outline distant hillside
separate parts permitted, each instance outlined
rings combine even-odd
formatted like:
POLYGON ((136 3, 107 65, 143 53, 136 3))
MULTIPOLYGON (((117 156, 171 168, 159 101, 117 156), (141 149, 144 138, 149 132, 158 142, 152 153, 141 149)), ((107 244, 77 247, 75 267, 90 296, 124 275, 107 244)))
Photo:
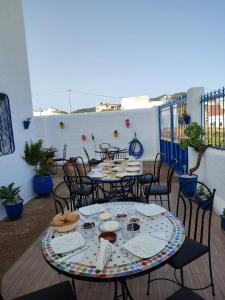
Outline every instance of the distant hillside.
POLYGON ((94 107, 90 107, 92 108, 85 108, 76 110, 71 112, 72 113, 79 113, 92 112, 96 112, 96 108, 94 107))
POLYGON ((165 94, 154 98, 150 98, 151 101, 159 101, 164 97, 169 100, 170 99, 176 99, 187 95, 187 93, 185 92, 179 92, 175 93, 171 95, 167 95, 165 94))

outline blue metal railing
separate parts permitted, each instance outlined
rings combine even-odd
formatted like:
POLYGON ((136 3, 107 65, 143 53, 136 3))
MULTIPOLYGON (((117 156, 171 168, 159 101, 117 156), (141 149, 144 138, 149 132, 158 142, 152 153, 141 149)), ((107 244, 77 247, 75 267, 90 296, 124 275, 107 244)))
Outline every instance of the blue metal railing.
POLYGON ((204 139, 206 144, 215 148, 221 149, 225 149, 225 88, 220 89, 207 93, 201 96, 201 118, 202 126, 204 129, 204 134, 205 132, 204 139))
POLYGON ((182 137, 184 137, 184 133, 185 125, 183 121, 183 115, 186 111, 186 105, 187 97, 180 97, 182 98, 172 100, 166 103, 159 107, 159 125, 160 147, 160 152, 164 155, 166 164, 171 164, 172 160, 175 159, 178 161, 177 169, 176 171, 180 174, 188 171, 188 149, 181 149, 179 142, 182 137))

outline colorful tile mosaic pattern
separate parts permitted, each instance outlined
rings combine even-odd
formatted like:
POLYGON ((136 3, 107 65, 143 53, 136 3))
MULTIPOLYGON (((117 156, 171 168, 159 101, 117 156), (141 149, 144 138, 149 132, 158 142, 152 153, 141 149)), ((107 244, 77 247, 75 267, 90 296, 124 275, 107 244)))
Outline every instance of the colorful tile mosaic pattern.
MULTIPOLYGON (((98 239, 100 223, 96 215, 94 220, 96 227, 95 234, 93 238, 86 241, 87 250, 84 253, 82 259, 77 261, 65 262, 57 265, 57 261, 61 256, 54 253, 51 247, 50 242, 57 234, 51 226, 43 233, 42 242, 42 250, 45 257, 51 264, 59 269, 72 275, 85 276, 83 277, 111 278, 130 275, 148 270, 157 266, 166 261, 178 251, 182 244, 185 238, 185 233, 184 228, 179 220, 174 217, 171 213, 167 212, 165 214, 152 217, 146 217, 136 212, 137 205, 146 205, 146 204, 126 202, 116 202, 104 204, 105 209, 114 217, 117 213, 126 212, 128 215, 128 219, 133 216, 137 216, 140 220, 141 232, 147 233, 162 232, 168 241, 166 247, 159 253, 154 256, 147 259, 141 259, 131 254, 127 255, 124 251, 123 244, 125 242, 120 229, 117 233, 117 240, 115 244, 115 250, 109 262, 102 271, 97 270, 95 266, 99 248, 99 241, 98 239)), ((82 233, 81 225, 77 230, 78 230, 82 233)), ((87 221, 82 218, 83 222, 87 221)))

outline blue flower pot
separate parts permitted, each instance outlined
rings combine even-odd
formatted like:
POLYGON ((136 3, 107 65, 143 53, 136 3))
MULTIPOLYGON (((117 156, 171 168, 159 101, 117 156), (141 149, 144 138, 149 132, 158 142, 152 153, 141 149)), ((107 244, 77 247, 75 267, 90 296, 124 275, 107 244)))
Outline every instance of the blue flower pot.
POLYGON ((197 193, 196 192, 195 197, 196 202, 198 202, 200 206, 201 207, 206 210, 208 210, 212 208, 212 206, 213 202, 211 201, 210 203, 209 199, 207 200, 206 201, 203 197, 202 199, 202 196, 197 193))
POLYGON ((45 175, 47 176, 35 176, 33 179, 33 186, 35 193, 36 193, 41 197, 46 197, 52 192, 53 188, 53 181, 51 176, 49 175, 45 175))
POLYGON ((30 124, 30 121, 23 121, 24 129, 28 129, 30 124))
POLYGON ((23 200, 21 199, 22 200, 15 204, 5 204, 5 208, 7 215, 11 220, 15 220, 19 218, 22 214, 23 210, 23 200))
POLYGON ((225 217, 223 216, 221 216, 221 226, 224 231, 225 229, 225 217))
POLYGON ((184 115, 183 118, 186 125, 190 124, 191 117, 189 116, 191 115, 184 115))
POLYGON ((180 175, 179 178, 179 182, 181 187, 185 194, 189 196, 193 196, 196 192, 197 188, 197 184, 198 176, 196 175, 180 175))

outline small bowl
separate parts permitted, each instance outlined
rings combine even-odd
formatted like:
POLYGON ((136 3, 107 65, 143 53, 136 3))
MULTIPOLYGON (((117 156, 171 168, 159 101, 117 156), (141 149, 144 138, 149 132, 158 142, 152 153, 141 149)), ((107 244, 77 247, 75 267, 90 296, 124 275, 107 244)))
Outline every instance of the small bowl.
POLYGON ((113 244, 114 243, 116 242, 117 237, 116 233, 112 232, 104 232, 102 233, 98 236, 100 241, 100 238, 102 238, 109 241, 109 242, 113 244))
POLYGON ((125 213, 117 213, 119 214, 115 214, 117 215, 115 216, 118 221, 122 221, 126 219, 127 218, 127 214, 125 213))
POLYGON ((139 224, 140 222, 140 218, 136 217, 131 217, 129 220, 130 223, 135 223, 139 224))

